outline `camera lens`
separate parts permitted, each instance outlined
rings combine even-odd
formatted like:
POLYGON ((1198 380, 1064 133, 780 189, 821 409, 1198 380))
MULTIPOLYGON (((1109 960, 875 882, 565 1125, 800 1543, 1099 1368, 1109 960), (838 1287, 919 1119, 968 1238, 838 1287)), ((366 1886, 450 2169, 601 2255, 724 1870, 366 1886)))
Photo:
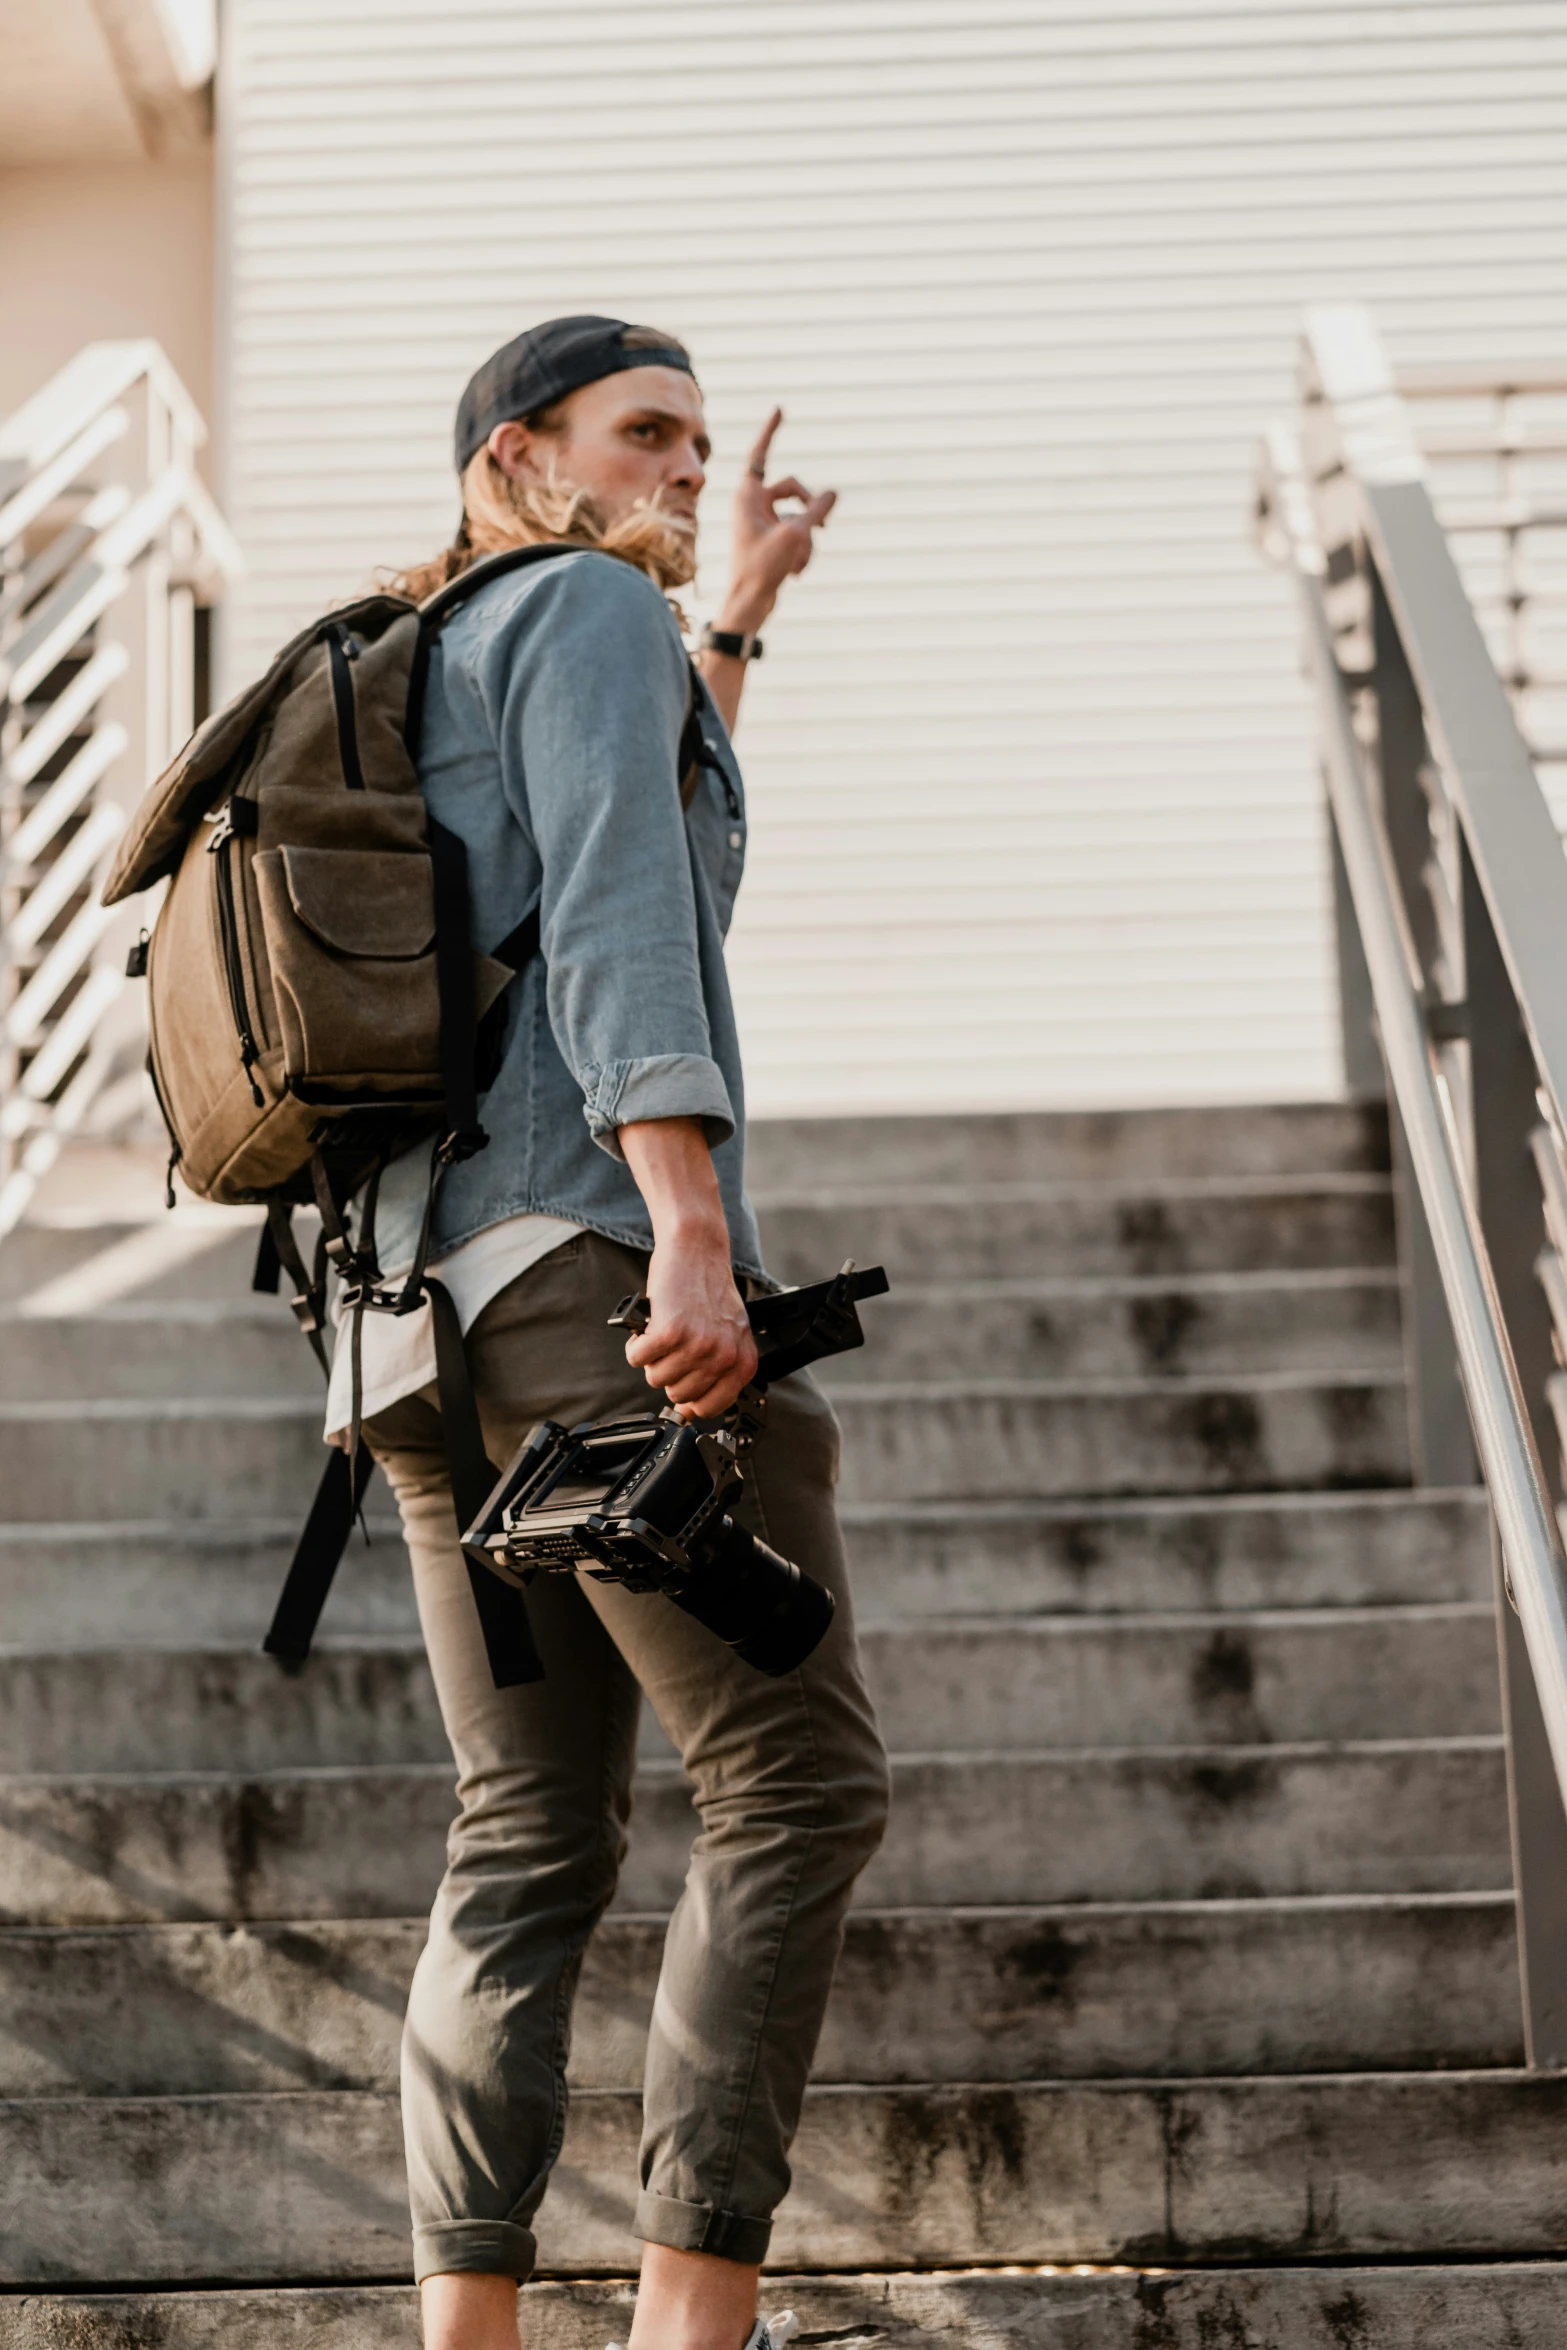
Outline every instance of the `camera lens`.
POLYGON ((794 1670, 817 1646, 831 1623, 835 1604, 831 1592, 725 1516, 708 1537, 684 1584, 667 1596, 732 1647, 742 1660, 768 1676, 780 1677, 794 1670))

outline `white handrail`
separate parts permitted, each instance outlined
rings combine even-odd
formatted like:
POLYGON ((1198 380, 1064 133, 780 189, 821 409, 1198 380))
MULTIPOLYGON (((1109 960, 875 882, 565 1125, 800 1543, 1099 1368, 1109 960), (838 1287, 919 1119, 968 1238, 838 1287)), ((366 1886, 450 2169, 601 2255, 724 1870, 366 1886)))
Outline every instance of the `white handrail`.
POLYGON ((18 1218, 65 1139, 83 1126, 107 1081, 135 1066, 138 1022, 122 999, 126 919, 98 905, 98 888, 134 795, 161 769, 192 727, 190 629, 193 596, 211 599, 241 567, 234 541, 194 468, 206 426, 157 343, 133 341, 89 345, 0 428, 0 1061, 0 1238, 18 1218))
MULTIPOLYGON (((1301 433, 1271 433, 1258 470, 1263 541, 1293 572, 1334 837, 1347 1074, 1367 1088, 1376 1081, 1366 1050, 1375 1031, 1399 1148, 1394 1155, 1417 1474, 1464 1483, 1479 1455, 1513 1612, 1504 1611, 1499 1644, 1526 2047, 1530 2064, 1567 2064, 1567 1597, 1567 1376, 1559 1370, 1567 1335, 1567 860, 1518 715, 1525 647, 1516 625, 1490 648, 1431 492, 1426 455, 1367 313, 1350 308, 1308 311, 1303 347, 1301 433), (1454 1422, 1454 1370, 1468 1405, 1469 1433, 1454 1422)), ((1510 551, 1504 561, 1502 599, 1515 624, 1525 588, 1510 551)), ((1500 406, 1525 388, 1509 375, 1487 387, 1500 406)), ((1427 387, 1473 395, 1469 376, 1427 387)))
POLYGON ((1527 1410, 1484 1242, 1423 1015, 1420 971, 1383 827, 1376 817, 1324 601, 1322 554, 1308 525, 1303 470, 1287 433, 1270 433, 1264 458, 1272 515, 1294 579, 1319 722, 1318 740, 1376 1006, 1378 1028, 1446 1294, 1474 1434, 1529 1652, 1559 1783, 1567 1803, 1567 1577, 1527 1410))

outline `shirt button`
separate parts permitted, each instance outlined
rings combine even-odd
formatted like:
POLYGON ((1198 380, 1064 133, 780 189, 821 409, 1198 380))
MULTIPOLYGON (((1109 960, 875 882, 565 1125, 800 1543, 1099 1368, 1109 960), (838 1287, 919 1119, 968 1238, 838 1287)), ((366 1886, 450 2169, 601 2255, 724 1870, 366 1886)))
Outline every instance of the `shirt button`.
POLYGON ((737 850, 742 846, 743 836, 741 829, 732 829, 729 834, 729 846, 733 849, 737 850))

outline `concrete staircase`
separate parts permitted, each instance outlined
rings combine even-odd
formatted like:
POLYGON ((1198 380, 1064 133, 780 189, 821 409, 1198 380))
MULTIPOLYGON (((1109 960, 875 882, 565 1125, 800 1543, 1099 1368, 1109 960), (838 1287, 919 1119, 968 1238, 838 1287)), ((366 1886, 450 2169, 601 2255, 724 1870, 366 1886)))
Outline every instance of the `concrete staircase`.
MULTIPOLYGON (((773 1267, 788 1279, 882 1258, 895 1280, 865 1353, 827 1368, 847 1433, 843 1497, 871 1671, 896 1761, 895 1821, 854 1914, 766 2294, 801 2311, 808 2339, 997 2350, 1530 2350, 1560 2340, 1567 2270, 1567 2082, 1523 2071, 1486 1528, 1478 1496, 1410 1492, 1384 1133, 1370 1114, 1323 1108, 763 1128, 753 1173, 773 1267)), ((451 1811, 450 1777, 394 1532, 349 1555, 309 1672, 284 1679, 255 1649, 318 1457, 319 1386, 283 1307, 245 1294, 250 1234, 190 1215, 160 1232, 118 1201, 24 1227, 0 1258, 0 2286, 4 2350, 414 2344, 395 2081, 398 2021, 451 1811)), ((641 2038, 691 1821, 678 1769, 649 1731, 625 1884, 585 1970, 567 2147, 544 2212, 531 2339, 587 2350, 625 2333, 641 2038)))

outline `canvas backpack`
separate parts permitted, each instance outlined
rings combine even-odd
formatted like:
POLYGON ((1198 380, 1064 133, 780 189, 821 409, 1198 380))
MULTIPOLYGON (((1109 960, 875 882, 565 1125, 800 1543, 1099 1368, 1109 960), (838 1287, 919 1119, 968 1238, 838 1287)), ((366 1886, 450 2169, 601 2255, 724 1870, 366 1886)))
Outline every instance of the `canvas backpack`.
MULTIPOLYGON (((460 1523, 469 1524, 496 1478, 479 1433, 454 1306, 424 1266, 440 1173, 486 1145, 478 1098, 498 1067, 510 984, 539 948, 537 907, 488 954, 471 946, 465 846, 427 810, 415 766, 430 645, 450 615, 497 575, 572 551, 557 544, 514 549, 474 565, 423 604, 381 592, 336 609, 286 644, 264 676, 203 724, 144 799, 122 841, 102 894, 110 905, 168 879, 167 896, 127 967, 149 981, 149 1072, 170 1140, 169 1205, 174 1168, 199 1199, 266 1207, 253 1286, 275 1292, 287 1271, 296 1315, 324 1370, 327 1264, 344 1284, 356 1364, 350 1447, 331 1453, 265 1644, 284 1663, 301 1664, 374 1464, 358 1444, 358 1321, 366 1310, 409 1312, 428 1299, 435 1328, 443 1424, 460 1523), (374 1249, 375 1192, 387 1161, 424 1139, 433 1141, 430 1184, 413 1269, 394 1291, 384 1288, 374 1249), (314 1265, 308 1270, 291 1225, 294 1207, 312 1202, 322 1218, 314 1265)), ((474 1588, 498 1685, 538 1675, 524 1617, 506 1586, 475 1567, 474 1588)), ((687 806, 701 765, 719 765, 695 668, 678 765, 687 806)))

